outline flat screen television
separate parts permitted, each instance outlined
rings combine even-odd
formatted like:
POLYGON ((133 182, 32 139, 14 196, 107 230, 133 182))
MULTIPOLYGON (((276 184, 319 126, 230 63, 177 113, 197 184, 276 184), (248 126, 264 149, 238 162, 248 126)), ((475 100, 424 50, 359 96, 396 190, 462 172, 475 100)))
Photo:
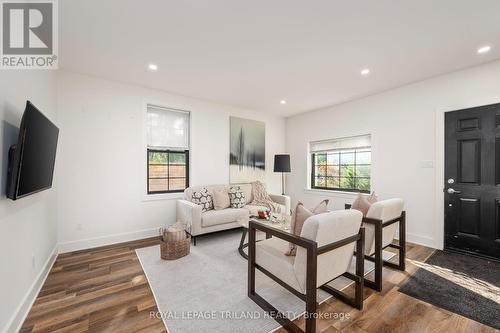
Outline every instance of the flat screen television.
POLYGON ((21 122, 17 144, 11 147, 9 153, 9 160, 7 186, 7 197, 14 200, 48 189, 52 187, 54 169, 59 129, 46 117, 28 100, 21 122))

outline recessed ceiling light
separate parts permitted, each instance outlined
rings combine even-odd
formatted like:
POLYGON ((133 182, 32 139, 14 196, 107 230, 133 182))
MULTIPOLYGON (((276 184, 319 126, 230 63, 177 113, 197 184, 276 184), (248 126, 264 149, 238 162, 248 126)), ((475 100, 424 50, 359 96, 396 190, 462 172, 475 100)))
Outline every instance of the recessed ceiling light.
POLYGON ((480 47, 477 51, 477 53, 481 54, 489 52, 491 50, 491 46, 487 45, 487 46, 480 47))
POLYGON ((286 104, 286 100, 282 100, 281 99, 280 104, 286 104))
POLYGON ((362 75, 368 75, 370 73, 370 69, 366 68, 364 69, 362 69, 361 72, 362 75))
POLYGON ((158 68, 159 67, 155 64, 149 64, 148 66, 149 70, 154 71, 156 71, 158 68))

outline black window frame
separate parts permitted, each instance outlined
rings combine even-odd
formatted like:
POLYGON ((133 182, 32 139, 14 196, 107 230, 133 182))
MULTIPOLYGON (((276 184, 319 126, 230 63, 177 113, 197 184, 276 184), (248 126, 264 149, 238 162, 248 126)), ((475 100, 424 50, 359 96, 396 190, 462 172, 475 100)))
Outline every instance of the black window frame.
MULTIPOLYGON (((333 150, 321 152, 311 152, 311 172, 310 176, 311 184, 311 189, 316 189, 325 190, 346 192, 363 193, 371 193, 371 157, 370 159, 370 164, 356 164, 356 157, 357 153, 361 153, 369 151, 371 156, 371 147, 360 147, 358 148, 347 149, 337 150, 333 150), (329 165, 332 166, 337 166, 339 169, 339 176, 332 176, 332 178, 339 178, 339 187, 335 187, 319 186, 316 185, 316 177, 315 173, 317 164, 316 163, 316 155, 326 155, 328 161, 328 153, 339 153, 339 165, 329 165), (370 177, 357 177, 356 175, 353 177, 355 180, 360 179, 368 179, 369 185, 369 190, 363 190, 356 188, 346 188, 340 187, 342 176, 341 172, 342 170, 342 166, 346 166, 344 165, 349 165, 353 166, 355 174, 358 166, 370 166, 370 177), (354 155, 354 162, 349 164, 342 164, 342 161, 340 159, 341 153, 347 151, 353 151, 354 155)), ((327 183, 328 173, 325 177, 325 184, 327 183)), ((324 166, 329 167, 328 162, 324 166)))
MULTIPOLYGON (((160 149, 148 148, 146 154, 147 184, 147 194, 150 195, 172 193, 182 193, 185 189, 189 187, 189 150, 160 149), (160 177, 150 178, 149 169, 149 152, 158 153, 177 153, 175 154, 184 153, 185 155, 185 177, 160 177), (181 178, 185 179, 185 188, 177 190, 155 191, 150 191, 150 179, 167 179, 167 189, 169 186, 169 180, 172 179, 181 179, 181 178)), ((170 162, 166 165, 170 166, 170 162)), ((168 170, 167 173, 168 176, 168 170)))

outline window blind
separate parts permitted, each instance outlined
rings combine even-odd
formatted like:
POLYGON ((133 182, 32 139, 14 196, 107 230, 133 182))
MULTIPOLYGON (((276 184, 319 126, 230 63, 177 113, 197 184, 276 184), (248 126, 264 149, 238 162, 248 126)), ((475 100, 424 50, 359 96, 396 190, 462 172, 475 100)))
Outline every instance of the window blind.
POLYGON ((148 105, 147 108, 147 142, 148 148, 182 150, 189 150, 189 126, 190 116, 189 112, 159 107, 158 106, 148 105))
POLYGON ((367 148, 371 147, 371 135, 362 135, 358 136, 334 139, 330 140, 316 141, 310 143, 310 153, 316 153, 328 151, 336 151, 354 149, 367 148))

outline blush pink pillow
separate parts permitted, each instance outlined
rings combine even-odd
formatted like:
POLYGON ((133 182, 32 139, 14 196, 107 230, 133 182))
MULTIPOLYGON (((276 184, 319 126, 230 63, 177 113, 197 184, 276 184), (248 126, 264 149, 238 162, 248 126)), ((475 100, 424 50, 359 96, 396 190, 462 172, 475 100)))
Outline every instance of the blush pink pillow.
MULTIPOLYGON (((320 214, 323 213, 328 212, 328 206, 329 200, 327 199, 323 200, 315 207, 315 208, 311 210, 314 215, 320 214)), ((300 230, 301 232, 302 227, 301 225, 300 230)), ((300 236, 300 231, 299 234, 300 236)))
POLYGON ((373 192, 367 197, 369 198, 367 198, 371 205, 372 204, 373 204, 378 201, 378 197, 376 196, 375 192, 373 192))
MULTIPOLYGON (((305 221, 311 216, 323 213, 328 212, 327 205, 328 207, 329 200, 325 199, 318 204, 314 209, 310 210, 304 207, 304 206, 300 201, 297 205, 292 215, 291 226, 291 233, 297 236, 300 236, 301 232, 303 226, 305 221)), ((289 256, 296 256, 296 245, 289 242, 289 248, 285 254, 289 256)))
POLYGON ((359 211, 362 212, 363 216, 367 215, 368 211, 372 204, 378 201, 378 199, 374 192, 368 196, 365 196, 361 194, 358 194, 358 196, 352 204, 350 209, 354 209, 359 211))

